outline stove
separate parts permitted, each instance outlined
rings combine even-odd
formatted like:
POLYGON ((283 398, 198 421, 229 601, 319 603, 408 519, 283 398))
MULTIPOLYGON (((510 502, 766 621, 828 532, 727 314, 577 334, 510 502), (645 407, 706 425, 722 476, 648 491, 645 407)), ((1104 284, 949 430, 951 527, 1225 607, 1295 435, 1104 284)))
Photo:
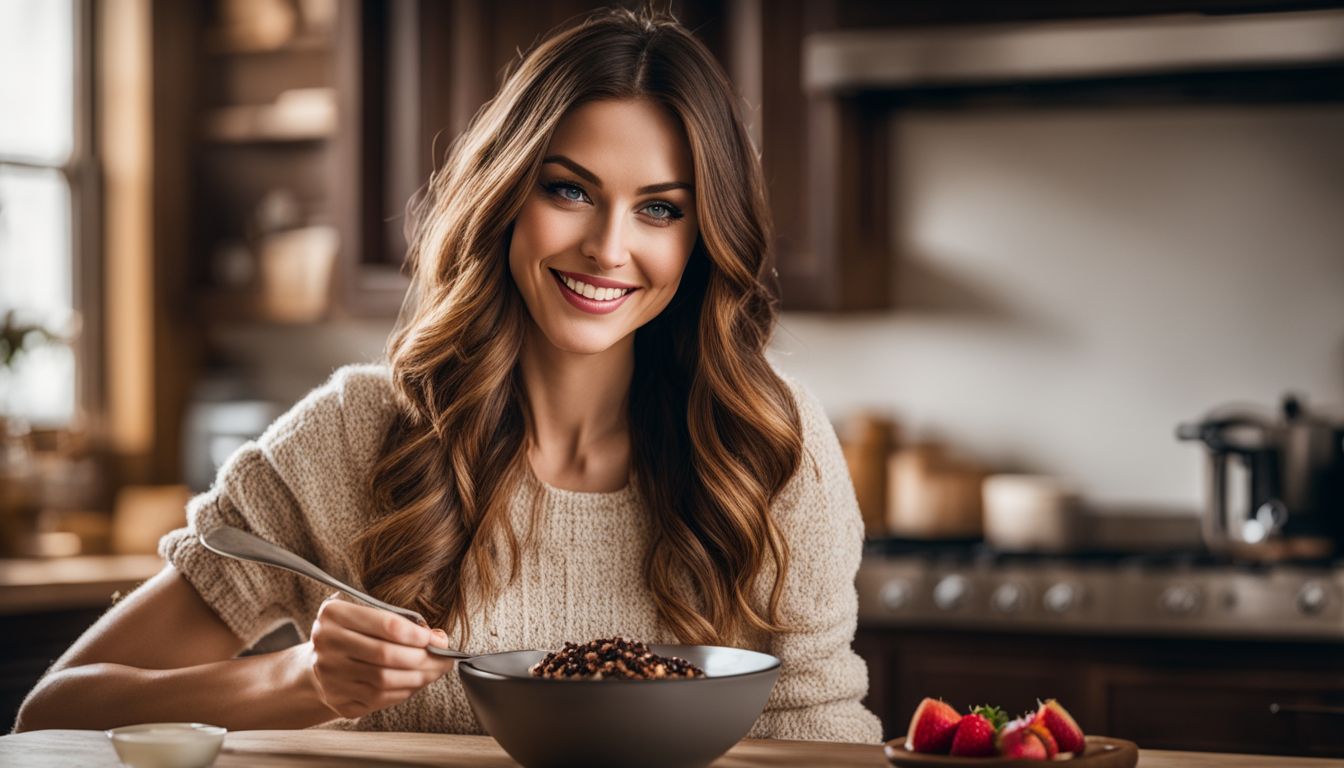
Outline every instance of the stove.
POLYGON ((857 577, 860 625, 1058 633, 1344 641, 1344 561, 1265 565, 1238 563, 1195 552, 1174 552, 1155 555, 1109 552, 1080 553, 1067 556, 1005 554, 972 544, 935 546, 887 541, 870 542, 857 577))

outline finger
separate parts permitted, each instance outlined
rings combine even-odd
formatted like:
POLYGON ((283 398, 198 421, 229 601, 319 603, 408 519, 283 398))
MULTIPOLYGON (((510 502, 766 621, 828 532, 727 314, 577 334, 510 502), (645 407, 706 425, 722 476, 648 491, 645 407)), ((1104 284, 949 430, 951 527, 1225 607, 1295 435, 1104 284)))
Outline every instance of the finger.
POLYGON ((402 617, 383 610, 336 600, 323 603, 322 613, 332 617, 342 625, 366 635, 409 646, 423 647, 429 644, 432 634, 430 630, 402 617))
POLYGON ((433 682, 443 674, 435 669, 421 669, 417 670, 399 669, 370 665, 363 662, 353 661, 353 674, 356 679, 380 693, 397 690, 417 690, 433 682))
POLYGON ((352 660, 378 667, 411 670, 417 670, 426 667, 426 657, 430 656, 422 647, 404 645, 374 638, 344 626, 332 624, 324 634, 324 643, 327 648, 352 660))
MULTIPOLYGON (((425 655, 426 659, 421 665, 421 669, 427 671, 432 671, 437 675, 441 675, 453 669, 459 659, 455 657, 443 656, 432 653, 426 650, 425 655)), ((434 643, 438 647, 447 647, 434 643)))
POLYGON ((442 648, 449 648, 449 643, 447 634, 442 628, 433 628, 430 644, 442 648))

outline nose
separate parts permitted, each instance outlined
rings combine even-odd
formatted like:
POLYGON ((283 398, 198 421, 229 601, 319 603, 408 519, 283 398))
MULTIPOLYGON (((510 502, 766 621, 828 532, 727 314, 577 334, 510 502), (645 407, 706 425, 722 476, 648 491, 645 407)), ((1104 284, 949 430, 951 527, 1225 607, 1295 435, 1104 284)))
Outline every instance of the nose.
POLYGON ((612 270, 622 266, 628 262, 629 256, 624 235, 624 217, 614 211, 605 217, 595 217, 593 223, 582 244, 581 253, 602 270, 612 270))

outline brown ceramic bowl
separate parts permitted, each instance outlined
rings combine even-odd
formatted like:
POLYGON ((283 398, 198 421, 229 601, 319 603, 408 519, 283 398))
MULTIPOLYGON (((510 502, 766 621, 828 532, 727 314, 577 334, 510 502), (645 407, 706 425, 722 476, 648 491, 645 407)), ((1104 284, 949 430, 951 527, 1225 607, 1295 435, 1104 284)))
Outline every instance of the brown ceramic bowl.
POLYGON ((704 678, 653 680, 556 680, 531 677, 528 669, 546 655, 541 651, 517 651, 473 657, 457 665, 467 696, 481 724, 509 755, 527 768, 567 768, 574 765, 592 768, 699 768, 707 765, 745 736, 762 711, 779 673, 780 659, 766 654, 729 647, 649 644, 654 653, 685 658, 707 672, 704 678))

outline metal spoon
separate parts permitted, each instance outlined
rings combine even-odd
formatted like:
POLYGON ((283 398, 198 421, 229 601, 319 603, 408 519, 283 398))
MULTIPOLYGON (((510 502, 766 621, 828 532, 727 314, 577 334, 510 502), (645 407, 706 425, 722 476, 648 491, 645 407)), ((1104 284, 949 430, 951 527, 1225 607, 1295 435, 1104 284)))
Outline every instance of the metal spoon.
MULTIPOLYGON (((428 628, 428 624, 419 612, 389 604, 347 585, 305 559, 285 549, 245 531, 231 526, 222 526, 199 536, 201 543, 208 549, 219 554, 241 560, 255 562, 278 567, 306 576, 336 589, 370 606, 402 616, 428 628)), ((472 654, 430 645, 425 648, 429 653, 445 657, 461 659, 470 658, 472 654)))

